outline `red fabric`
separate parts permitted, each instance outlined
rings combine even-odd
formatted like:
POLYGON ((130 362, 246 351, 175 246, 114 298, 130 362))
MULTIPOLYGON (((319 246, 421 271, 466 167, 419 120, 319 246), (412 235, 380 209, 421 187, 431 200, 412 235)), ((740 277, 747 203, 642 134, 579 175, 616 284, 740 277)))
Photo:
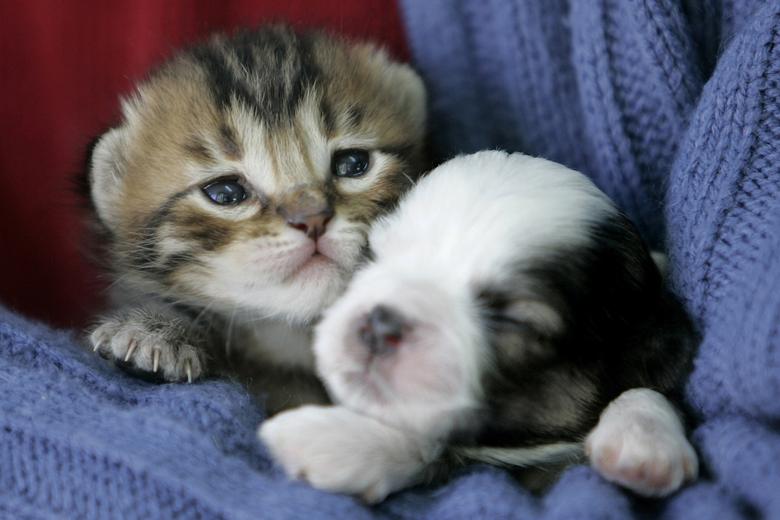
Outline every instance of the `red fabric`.
POLYGON ((73 177, 81 167, 86 143, 114 122, 118 114, 118 94, 128 92, 134 81, 178 46, 215 31, 255 25, 267 21, 286 21, 298 26, 324 27, 349 36, 367 38, 383 43, 398 57, 405 58, 407 54, 398 13, 394 0, 219 0, 73 0, 69 1, 0 0, 0 179, 2 186, 0 209, 0 303, 59 326, 82 325, 96 306, 102 291, 94 270, 82 255, 83 231, 78 200, 71 187, 73 177))

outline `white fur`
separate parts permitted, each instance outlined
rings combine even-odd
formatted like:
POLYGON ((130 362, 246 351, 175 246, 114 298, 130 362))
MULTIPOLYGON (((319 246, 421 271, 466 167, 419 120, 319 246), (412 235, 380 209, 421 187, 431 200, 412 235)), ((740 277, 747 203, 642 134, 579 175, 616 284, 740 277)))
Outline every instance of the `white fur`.
POLYGON ((261 426, 260 437, 269 449, 274 458, 291 478, 306 480, 319 489, 356 495, 371 503, 381 501, 390 493, 417 481, 428 464, 438 456, 442 445, 427 442, 418 437, 341 406, 306 406, 276 415, 261 426))
MULTIPOLYGON (((451 160, 430 173, 403 199, 397 211, 374 226, 369 238, 376 260, 356 275, 345 295, 330 308, 316 330, 315 353, 318 370, 334 399, 342 405, 329 408, 308 407, 279 415, 261 426, 260 436, 291 478, 304 478, 321 489, 361 495, 373 501, 415 482, 428 459, 438 453, 448 434, 460 425, 467 426, 482 396, 480 376, 491 356, 481 329, 474 291, 488 284, 500 286, 510 268, 563 244, 572 245, 589 239, 585 227, 616 209, 584 176, 555 163, 518 154, 483 152, 451 160), (399 349, 388 356, 372 356, 358 338, 359 323, 372 308, 382 303, 405 316, 408 328, 399 349)), ((580 447, 565 445, 512 453, 512 462, 572 457, 580 447)), ((539 306, 518 305, 513 312, 533 314, 554 328, 558 321, 539 306)), ((484 460, 502 455, 481 451, 461 455, 484 460)))
POLYGON ((370 234, 370 243, 377 258, 384 264, 401 264, 423 260, 426 271, 444 272, 460 284, 491 280, 504 274, 507 263, 537 256, 550 248, 564 244, 577 245, 588 239, 584 229, 589 223, 601 220, 605 215, 615 210, 611 202, 583 175, 554 162, 519 154, 508 154, 497 151, 484 151, 450 160, 423 178, 401 203, 398 210, 375 225, 370 234))
POLYGON ((315 347, 318 369, 334 399, 355 410, 435 436, 444 435, 459 423, 468 422, 481 393, 479 376, 490 357, 484 346, 474 291, 486 285, 500 286, 513 267, 540 256, 563 244, 578 244, 589 239, 586 226, 616 210, 606 197, 584 176, 555 163, 518 154, 489 151, 453 159, 426 175, 401 203, 397 211, 376 224, 369 237, 376 261, 357 274, 344 296, 328 310, 317 330, 315 347), (372 357, 358 339, 357 330, 361 318, 377 305, 386 304, 413 322, 401 348, 390 356, 372 357))
POLYGON ((449 291, 446 285, 413 277, 407 278, 370 268, 358 274, 352 287, 364 287, 364 291, 351 290, 329 310, 316 332, 315 347, 318 371, 336 400, 364 413, 389 420, 405 428, 414 429, 429 435, 444 435, 459 421, 467 421, 480 390, 476 376, 485 354, 477 346, 482 345, 481 334, 467 299, 449 291), (390 356, 373 358, 357 338, 357 321, 375 306, 392 300, 395 308, 415 320, 400 349, 390 356))
MULTIPOLYGON (((340 259, 342 263, 324 256, 312 258, 316 245, 302 233, 292 229, 277 237, 264 237, 244 242, 234 242, 217 254, 203 258, 206 267, 195 267, 193 272, 184 272, 180 281, 189 285, 203 297, 213 302, 217 308, 229 311, 236 307, 254 311, 257 317, 286 319, 300 323, 313 319, 342 292, 347 283, 352 265, 345 265, 349 260, 340 259), (206 271, 199 275, 201 269, 206 271)), ((346 252, 360 245, 355 240, 348 238, 343 240, 335 239, 344 246, 346 252)), ((320 239, 325 242, 327 234, 320 239)), ((335 240, 333 235, 326 240, 335 240)))
MULTIPOLYGON (((517 154, 483 152, 449 161, 426 176, 401 203, 397 211, 375 225, 369 237, 376 260, 356 275, 344 296, 330 308, 316 330, 315 353, 318 370, 334 399, 342 405, 329 408, 308 407, 279 415, 261 426, 260 435, 290 477, 307 479, 315 488, 361 495, 373 501, 415 482, 427 462, 438 453, 448 434, 459 426, 468 427, 482 395, 480 375, 491 361, 483 338, 474 291, 486 285, 502 285, 510 269, 562 245, 579 244, 588 239, 586 226, 616 210, 585 176, 554 163, 517 154), (358 329, 367 312, 381 303, 404 315, 408 327, 399 350, 385 356, 373 356, 358 339, 358 329)), ((567 445, 511 453, 513 463, 572 457, 580 447, 567 445)), ((558 319, 539 306, 519 307, 517 313, 530 312, 554 328, 558 319)), ((492 451, 462 455, 483 460, 500 456, 492 451)))
POLYGON ((695 452, 687 439, 679 416, 663 396, 649 389, 634 389, 625 392, 609 405, 602 414, 598 425, 588 436, 585 443, 586 451, 591 463, 606 479, 620 484, 643 496, 664 496, 678 489, 684 481, 694 480, 698 473, 698 460, 695 452))
MULTIPOLYGON (((329 408, 307 407, 280 415, 263 424, 259 434, 291 478, 304 478, 320 489, 356 494, 375 500, 417 481, 425 462, 438 453, 448 433, 459 426, 467 426, 481 397, 480 374, 489 367, 490 356, 481 333, 474 291, 483 286, 500 286, 511 269, 564 245, 576 245, 590 239, 585 227, 617 210, 584 176, 555 163, 518 154, 483 152, 449 161, 426 176, 389 217, 377 223, 369 236, 376 260, 356 275, 344 296, 330 308, 316 330, 315 355, 318 370, 338 406, 329 408), (408 326, 399 348, 388 355, 373 356, 358 339, 358 330, 366 314, 380 303, 404 315, 408 326)), ((685 437, 679 418, 664 397, 646 389, 628 391, 606 409, 597 428, 588 436, 587 451, 594 466, 606 477, 645 495, 665 495, 696 475, 697 459, 685 437)), ((567 443, 524 449, 461 449, 461 457, 515 466, 566 462, 582 454, 581 443, 567 443)), ((544 305, 519 305, 510 312, 534 315, 537 321, 554 329, 560 324, 544 305)))
POLYGON ((492 447, 478 447, 460 448, 454 451, 459 455, 470 460, 483 462, 495 465, 515 468, 536 467, 548 465, 575 462, 582 456, 582 443, 572 443, 560 442, 556 443, 527 447, 512 447, 508 448, 492 447))

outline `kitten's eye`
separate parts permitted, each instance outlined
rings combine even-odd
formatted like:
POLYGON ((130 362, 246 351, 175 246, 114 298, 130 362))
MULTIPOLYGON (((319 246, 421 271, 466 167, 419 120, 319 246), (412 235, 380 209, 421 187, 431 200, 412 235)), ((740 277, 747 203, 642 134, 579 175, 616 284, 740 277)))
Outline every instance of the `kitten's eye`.
POLYGON ((220 205, 237 205, 248 197, 246 191, 236 179, 230 178, 223 178, 210 183, 202 187, 204 194, 214 203, 220 205))
POLYGON ((365 174, 369 167, 369 155, 368 151, 359 149, 349 149, 345 150, 340 150, 334 153, 331 166, 332 174, 337 177, 359 177, 365 174))

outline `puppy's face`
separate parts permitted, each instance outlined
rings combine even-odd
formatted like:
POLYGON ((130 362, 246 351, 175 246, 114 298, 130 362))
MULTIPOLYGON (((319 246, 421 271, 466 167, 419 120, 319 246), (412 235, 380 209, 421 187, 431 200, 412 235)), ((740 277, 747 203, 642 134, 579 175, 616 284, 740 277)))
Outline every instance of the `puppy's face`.
POLYGON ((315 346, 318 368, 334 399, 352 408, 405 427, 445 436, 459 430, 490 430, 497 440, 506 432, 526 431, 534 440, 553 432, 578 432, 603 397, 598 384, 609 348, 595 347, 602 338, 609 344, 614 336, 608 330, 598 339, 593 329, 603 328, 603 316, 633 316, 625 300, 659 282, 645 248, 608 199, 583 176, 549 161, 498 152, 483 152, 449 161, 424 178, 393 213, 374 227, 369 240, 376 260, 356 276, 345 294, 326 314, 317 331, 315 346))
POLYGON ((417 277, 408 272, 398 272, 379 263, 371 266, 359 273, 347 294, 330 309, 318 328, 316 346, 318 369, 335 398, 353 408, 382 417, 391 417, 408 426, 428 431, 438 423, 442 425, 465 419, 481 391, 478 375, 482 369, 484 336, 479 324, 478 310, 471 298, 456 287, 449 287, 444 280, 433 280, 428 277, 417 277))

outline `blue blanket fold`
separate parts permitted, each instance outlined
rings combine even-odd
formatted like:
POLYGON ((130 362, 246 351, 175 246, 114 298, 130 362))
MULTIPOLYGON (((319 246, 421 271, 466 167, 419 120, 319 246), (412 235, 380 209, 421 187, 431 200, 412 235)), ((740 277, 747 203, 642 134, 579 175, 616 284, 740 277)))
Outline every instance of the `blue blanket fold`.
POLYGON ((7 311, 0 310, 0 485, 0 518, 374 518, 593 518, 622 519, 638 513, 660 514, 672 518, 739 518, 747 498, 763 510, 777 511, 776 490, 780 484, 780 472, 772 463, 780 454, 779 434, 760 422, 732 416, 706 422, 694 433, 705 458, 716 462, 713 468, 718 477, 689 487, 665 502, 637 501, 583 465, 570 469, 544 498, 530 495, 502 470, 481 466, 465 469, 446 484, 431 488, 417 488, 398 494, 373 510, 346 496, 327 494, 288 480, 269 460, 254 434, 263 412, 238 385, 214 380, 192 384, 155 385, 130 378, 85 350, 75 336, 23 320, 7 311))
POLYGON ((620 204, 654 245, 669 245, 672 281, 695 320, 704 338, 685 392, 698 421, 692 436, 703 462, 703 479, 665 500, 640 500, 604 481, 587 466, 573 467, 543 498, 530 495, 502 470, 483 466, 468 467, 443 485, 410 489, 371 509, 347 496, 330 495, 287 480, 273 465, 254 434, 264 412, 238 385, 214 379, 190 385, 155 385, 129 378, 84 349, 78 336, 38 325, 0 308, 0 518, 484 518, 617 519, 639 517, 726 519, 748 517, 780 518, 780 139, 780 1, 665 0, 401 0, 414 58, 430 89, 432 143, 439 156, 497 147, 545 156, 587 173, 620 204))
POLYGON ((726 476, 716 483, 703 482, 685 490, 666 503, 636 502, 583 465, 569 470, 544 498, 533 497, 501 470, 480 466, 463 471, 446 484, 433 488, 417 488, 397 495, 373 510, 348 497, 323 493, 297 483, 290 483, 270 462, 254 433, 263 413, 236 384, 210 380, 192 385, 155 385, 129 378, 81 347, 75 336, 25 321, 5 311, 0 311, 0 426, 0 515, 16 518, 165 518, 177 516, 187 518, 372 518, 376 517, 427 518, 513 518, 525 514, 543 518, 626 518, 638 510, 689 518, 690 511, 738 515, 742 493, 771 508, 780 478, 776 469, 750 465, 750 461, 779 456, 780 443, 766 426, 737 419, 706 423, 697 433, 705 454, 725 449, 729 455, 718 462, 726 476))

